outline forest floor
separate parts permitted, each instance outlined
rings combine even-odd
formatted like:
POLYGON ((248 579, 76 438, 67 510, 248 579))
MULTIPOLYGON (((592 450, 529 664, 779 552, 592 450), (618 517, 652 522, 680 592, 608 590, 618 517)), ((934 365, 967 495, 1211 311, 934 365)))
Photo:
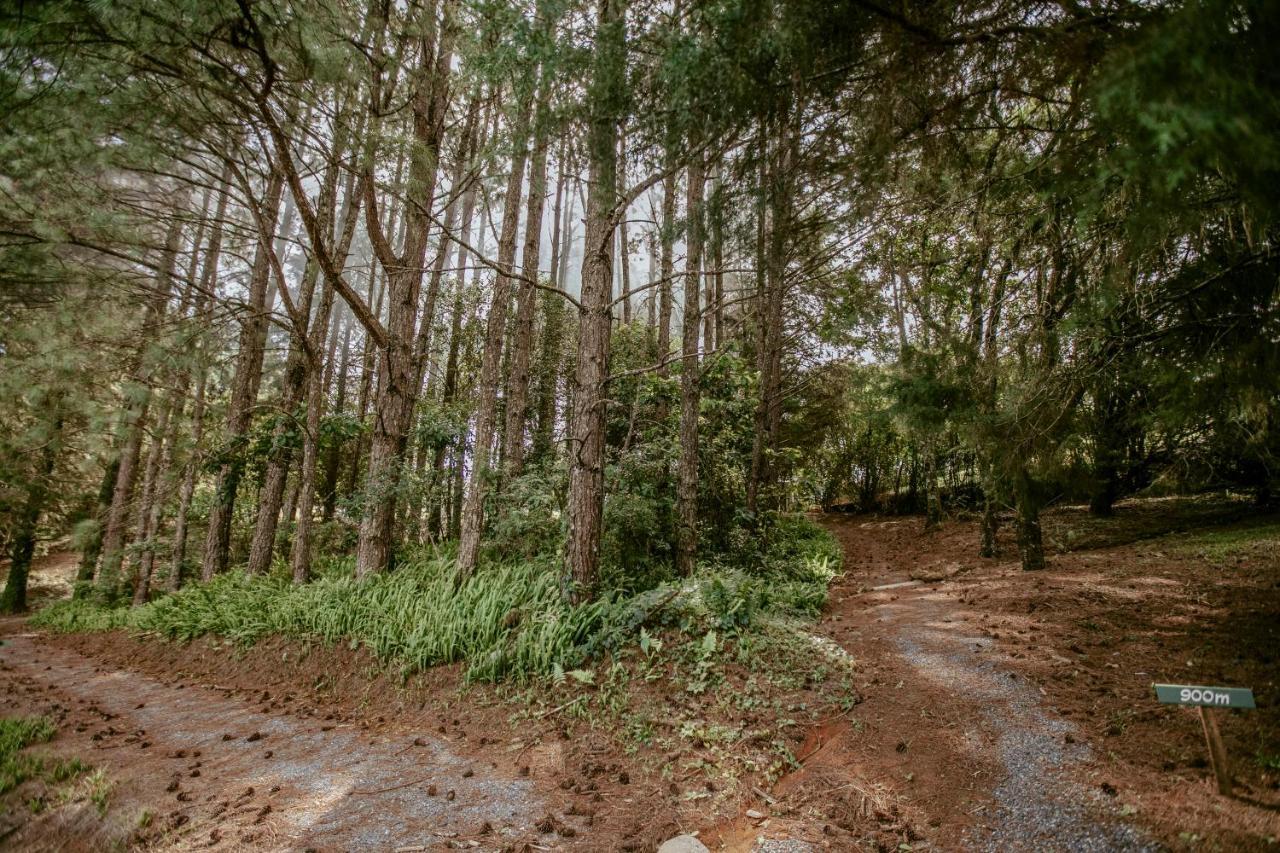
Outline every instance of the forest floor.
MULTIPOLYGON (((270 640, 247 651, 212 639, 181 645, 111 633, 58 636, 34 633, 19 619, 0 621, 0 715, 45 714, 60 727, 44 751, 104 769, 110 791, 90 792, 67 782, 58 796, 29 781, 0 802, 0 848, 93 850, 128 845, 159 849, 644 850, 681 831, 696 831, 712 850, 922 849, 953 850, 1273 850, 1280 833, 1280 521, 1231 502, 1145 501, 1121 504, 1114 520, 1093 520, 1082 509, 1062 508, 1046 515, 1050 568, 1037 574, 1020 572, 1010 540, 997 560, 976 559, 977 529, 972 520, 953 520, 926 534, 919 519, 830 515, 823 520, 845 546, 845 570, 815 631, 854 655, 857 705, 811 705, 821 719, 794 730, 794 769, 769 784, 764 772, 727 784, 707 767, 715 752, 689 763, 622 737, 611 718, 570 718, 548 700, 529 713, 527 692, 480 687, 458 692, 458 668, 435 669, 409 684, 360 650, 270 640), (1260 708, 1226 713, 1221 721, 1237 784, 1233 798, 1216 794, 1195 712, 1154 703, 1154 681, 1253 687, 1260 708)), ((673 716, 713 704, 711 696, 657 696, 673 716)), ((54 589, 75 560, 45 560, 33 582, 54 589)), ((701 722, 695 745, 733 721, 701 722)), ((745 748, 746 724, 720 755, 745 748)), ((662 691, 661 681, 633 688, 662 691)))

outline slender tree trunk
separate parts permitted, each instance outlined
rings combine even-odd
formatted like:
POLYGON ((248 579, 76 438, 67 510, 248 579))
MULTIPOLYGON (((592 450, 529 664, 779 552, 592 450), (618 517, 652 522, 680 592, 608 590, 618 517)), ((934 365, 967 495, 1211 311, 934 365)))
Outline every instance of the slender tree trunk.
POLYGON ((558 295, 548 293, 543 295, 543 328, 539 361, 539 372, 536 390, 536 422, 532 453, 535 458, 544 458, 552 450, 552 438, 556 421, 556 398, 562 366, 566 315, 566 306, 558 295))
POLYGON ((937 466, 937 453, 932 437, 925 441, 924 473, 926 514, 924 527, 927 532, 935 530, 940 526, 942 519, 942 510, 939 490, 937 466))
MULTIPOLYGON (((559 375, 564 332, 565 306, 557 295, 544 292, 542 300, 543 319, 535 409, 536 413, 532 453, 535 458, 543 458, 550 451, 556 416, 556 394, 559 375)), ((561 265, 570 250, 571 228, 565 220, 568 216, 562 203, 567 182, 566 143, 562 140, 559 161, 560 165, 553 211, 552 255, 550 267, 553 278, 552 284, 558 287, 564 286, 561 265)))
POLYGON ((529 190, 525 221, 525 239, 522 251, 522 268, 526 280, 519 283, 516 313, 506 400, 503 459, 507 478, 519 476, 524 466, 524 439, 528 418, 529 368, 533 343, 537 304, 537 291, 532 282, 538 280, 543 213, 545 204, 549 142, 550 104, 544 88, 550 85, 550 74, 542 73, 544 94, 540 99, 535 124, 535 135, 530 167, 529 190))
MULTIPOLYGON (((702 346, 704 352, 709 353, 716 348, 715 327, 715 309, 714 276, 710 274, 702 274, 701 269, 697 283, 703 290, 701 315, 702 325, 702 346)), ((702 266, 702 255, 706 249, 706 237, 709 212, 706 208, 705 191, 705 164, 703 175, 704 184, 700 200, 702 207, 699 224, 701 231, 699 253, 699 266, 702 266)))
MULTIPOLYGON (((376 375, 375 344, 367 332, 364 337, 361 361, 360 383, 357 395, 356 417, 360 424, 364 424, 369 411, 369 407, 375 390, 373 384, 376 375)), ((362 469, 361 465, 367 453, 369 438, 362 432, 358 437, 352 452, 350 468, 348 474, 347 494, 354 495, 360 487, 362 469)), ((370 263, 368 288, 375 316, 381 317, 385 292, 385 275, 379 275, 377 263, 370 263)))
POLYGON ((181 415, 180 401, 175 394, 170 394, 162 405, 153 440, 149 450, 145 467, 136 538, 140 550, 136 556, 137 565, 132 587, 132 601, 135 606, 148 601, 155 554, 155 541, 164 505, 164 496, 160 487, 161 478, 168 469, 174 437, 173 426, 181 415), (175 418, 175 404, 179 407, 175 418))
MULTIPOLYGON (((229 458, 219 468, 213 503, 210 508, 202 566, 202 580, 207 581, 226 569, 229 561, 234 504, 243 469, 239 445, 248 431, 261 377, 268 323, 270 281, 269 244, 260 244, 253 264, 246 317, 242 322, 237 363, 227 418, 226 437, 229 458)), ((283 175, 277 170, 273 170, 268 182, 263 218, 268 228, 274 231, 283 189, 283 175)))
POLYGON ((705 179, 703 162, 700 155, 690 166, 688 172, 687 205, 688 227, 682 346, 680 441, 680 456, 677 487, 677 505, 678 527, 676 549, 676 572, 687 577, 695 569, 698 544, 698 459, 699 445, 698 422, 700 403, 699 327, 700 323, 699 289, 704 238, 703 195, 705 179))
POLYGON ((185 565, 188 536, 189 515, 202 456, 201 447, 203 438, 207 390, 208 368, 202 361, 199 367, 199 373, 191 418, 192 422, 191 447, 190 456, 184 464, 177 511, 175 517, 169 582, 169 590, 174 591, 180 588, 185 565))
POLYGON ((712 327, 714 334, 714 348, 722 347, 724 342, 724 306, 723 237, 722 183, 720 175, 720 166, 716 165, 716 178, 713 183, 713 198, 717 199, 713 207, 710 232, 711 244, 712 282, 709 300, 714 319, 712 327))
MULTIPOLYGON (((202 334, 195 342, 195 357, 197 373, 196 391, 191 414, 192 428, 190 453, 184 465, 177 512, 175 517, 169 587, 172 592, 181 586, 187 551, 189 515, 198 474, 203 458, 203 440, 209 365, 206 350, 208 345, 202 334)), ((224 171, 210 239, 202 264, 200 276, 200 291, 197 297, 196 322, 201 329, 207 327, 217 281, 224 234, 224 222, 230 194, 228 188, 231 175, 229 165, 224 171)))
POLYGON ((671 324, 673 309, 674 247, 677 181, 674 171, 663 181, 663 191, 660 248, 660 273, 658 322, 657 339, 660 376, 668 375, 667 359, 671 351, 671 324))
POLYGON ((758 364, 760 375, 760 395, 756 412, 756 424, 747 494, 748 509, 753 513, 772 505, 772 489, 776 475, 772 459, 776 451, 781 423, 781 360, 784 334, 783 313, 785 298, 785 278, 791 216, 791 158, 793 142, 789 117, 783 117, 778 126, 778 138, 766 190, 769 213, 768 246, 765 262, 765 290, 761 304, 758 364))
MULTIPOLYGON (((318 366, 309 364, 305 346, 301 338, 304 332, 294 329, 290 336, 290 346, 286 359, 283 384, 278 404, 277 422, 273 431, 272 448, 264 476, 246 570, 249 574, 261 574, 269 570, 275 548, 278 525, 290 467, 294 457, 293 450, 287 443, 289 434, 294 428, 293 413, 306 394, 311 374, 318 366)), ((300 317, 308 319, 320 271, 318 263, 309 263, 303 277, 297 307, 300 317)), ((314 322, 327 324, 327 318, 317 317, 314 322)))
MULTIPOLYGON (((425 46, 413 102, 414 155, 410 161, 407 185, 409 196, 405 211, 406 237, 404 250, 388 271, 389 312, 386 326, 387 348, 379 355, 380 390, 375 411, 366 479, 366 506, 361 520, 356 557, 356 574, 359 579, 389 568, 393 553, 393 531, 405 435, 410 425, 418 390, 415 384, 418 374, 412 357, 429 224, 428 213, 433 200, 447 108, 456 24, 453 16, 454 0, 445 0, 438 51, 425 46)), ((375 212, 368 210, 368 218, 372 224, 375 212)))
POLYGON ((568 597, 575 602, 593 596, 598 582, 603 509, 606 409, 605 387, 610 353, 612 270, 615 207, 617 203, 617 146, 625 83, 625 3, 620 0, 599 0, 593 78, 588 97, 591 109, 588 136, 589 178, 579 320, 579 333, 569 451, 568 532, 565 561, 568 597))
MULTIPOLYGON (((460 245, 457 251, 455 288, 450 320, 450 333, 441 398, 442 407, 449 407, 457 397, 459 364, 464 325, 463 321, 469 251, 460 245)), ((434 503, 430 512, 432 522, 428 529, 431 534, 455 536, 452 481, 447 479, 439 502, 438 513, 434 503)), ((471 239, 477 195, 477 184, 473 182, 467 189, 463 197, 461 215, 461 233, 468 243, 471 239)), ((445 477, 447 445, 442 443, 436 448, 433 463, 433 502, 435 497, 435 487, 445 477)), ((487 118, 476 132, 482 134, 471 142, 471 150, 477 157, 487 138, 487 118)), ((466 436, 461 435, 454 442, 455 457, 466 436)), ((460 472, 461 463, 455 466, 460 472)))
MULTIPOLYGON (((650 345, 656 348, 657 311, 657 295, 655 291, 659 275, 657 271, 658 256, 657 243, 654 231, 648 233, 647 244, 648 263, 645 304, 647 315, 646 320, 651 335, 649 339, 650 345)), ((654 352, 659 356, 664 354, 654 352)))
MULTIPOLYGON (((326 383, 321 370, 312 368, 307 375, 306 414, 301 463, 298 473, 297 500, 297 521, 290 563, 293 581, 304 584, 310 576, 316 471, 318 463, 320 423, 324 413, 326 383)), ((334 292, 332 287, 325 286, 321 304, 312 332, 312 348, 318 351, 333 312, 334 292)), ((335 317, 327 355, 329 364, 334 360, 337 337, 337 322, 335 317)))
MULTIPOLYGON (((322 520, 327 523, 333 520, 336 510, 339 474, 342 460, 341 446, 336 442, 326 449, 324 467, 324 475, 321 488, 322 504, 322 520)), ((351 325, 349 321, 344 321, 341 348, 342 352, 337 371, 334 404, 334 413, 340 415, 344 413, 346 404, 346 391, 349 368, 351 325)))
POLYGON ((996 505, 994 498, 984 496, 984 505, 981 526, 980 557, 991 558, 998 556, 998 535, 999 523, 996 505))
MULTIPOLYGON (((980 390, 980 410, 988 421, 994 416, 998 387, 998 338, 1001 321, 1005 287, 1012 268, 1012 257, 1017 248, 1004 263, 994 283, 987 319, 984 325, 982 343, 982 367, 979 374, 980 390)), ((980 464, 982 468, 984 507, 980 548, 980 557, 993 558, 999 555, 998 536, 999 527, 997 485, 994 454, 987 448, 981 451, 980 464)))
POLYGON ((131 383, 139 390, 125 413, 125 433, 111 505, 108 511, 103 537, 101 562, 95 580, 110 598, 118 593, 128 519, 138 472, 138 466, 150 402, 153 366, 148 363, 146 349, 157 335, 167 311, 173 285, 181 221, 176 215, 167 235, 159 272, 152 298, 148 304, 141 334, 142 343, 131 371, 131 383))
POLYGON ((496 277, 488 314, 479 383, 472 470, 463 507, 458 570, 461 581, 467 579, 476 568, 484 520, 484 503, 488 489, 489 472, 492 465, 491 450, 496 431, 498 389, 501 372, 503 347, 513 279, 504 271, 513 269, 525 167, 534 93, 531 89, 521 95, 513 130, 512 161, 503 204, 503 217, 498 246, 498 265, 501 271, 496 277))
MULTIPOLYGON (((630 276, 628 223, 628 211, 623 209, 618 226, 618 261, 620 269, 620 278, 622 306, 622 324, 629 326, 632 321, 632 293, 630 276)), ((625 194, 627 184, 626 171, 626 135, 621 133, 619 143, 619 154, 617 170, 618 180, 618 192, 620 196, 625 194)))
MULTIPOLYGON (((321 373, 322 365, 317 363, 334 297, 332 286, 326 283, 320 311, 312 318, 312 306, 321 271, 318 259, 313 256, 306 263, 297 299, 279 404, 279 419, 273 433, 273 445, 261 492, 247 567, 249 574, 260 574, 269 570, 276 544, 280 516, 283 502, 286 528, 293 523, 300 478, 294 477, 291 491, 286 492, 289 470, 294 458, 293 448, 287 444, 288 435, 296 426, 292 414, 308 397, 313 375, 321 373)), ((342 132, 335 140, 331 161, 326 169, 316 206, 318 228, 328 237, 333 237, 338 197, 338 160, 347 149, 347 134, 342 132)), ((360 203, 354 196, 354 176, 349 176, 346 183, 343 209, 332 260, 340 270, 345 268, 360 203)))
MULTIPOLYGON (((76 596, 82 596, 85 589, 78 585, 91 583, 101 552, 103 537, 103 530, 111 503, 117 478, 120 458, 118 453, 113 453, 106 465, 100 484, 94 511, 95 527, 84 547, 76 579, 77 583, 76 596)), ((117 434, 123 433, 123 421, 117 434)))

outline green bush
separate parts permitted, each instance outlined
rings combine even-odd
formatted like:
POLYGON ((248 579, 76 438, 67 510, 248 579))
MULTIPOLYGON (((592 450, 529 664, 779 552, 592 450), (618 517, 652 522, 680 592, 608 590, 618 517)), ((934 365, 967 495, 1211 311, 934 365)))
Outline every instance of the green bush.
POLYGON ((611 590, 593 602, 572 606, 562 596, 560 563, 553 556, 485 563, 466 583, 457 584, 453 552, 446 548, 408 554, 393 572, 356 582, 350 558, 318 559, 313 582, 294 585, 282 566, 260 577, 233 571, 137 608, 109 608, 83 599, 54 604, 33 616, 33 624, 60 631, 132 629, 183 642, 210 634, 248 645, 272 635, 364 646, 381 659, 415 669, 465 661, 467 680, 522 681, 579 665, 582 661, 633 639, 641 626, 652 621, 699 635, 712 626, 726 631, 747 630, 761 614, 812 616, 824 605, 827 585, 838 567, 838 554, 830 537, 807 520, 780 522, 773 536, 774 545, 760 569, 751 572, 707 564, 691 578, 672 580, 633 595, 611 590))

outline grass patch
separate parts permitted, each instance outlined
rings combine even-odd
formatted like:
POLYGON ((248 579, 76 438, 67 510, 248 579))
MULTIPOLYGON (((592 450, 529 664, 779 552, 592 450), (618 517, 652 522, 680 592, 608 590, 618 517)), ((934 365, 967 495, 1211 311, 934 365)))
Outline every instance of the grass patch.
POLYGON ((1267 523, 1205 531, 1190 535, 1181 545, 1182 549, 1215 563, 1229 562, 1237 557, 1256 553, 1274 554, 1280 547, 1280 522, 1274 521, 1267 523))
POLYGON ((332 561, 311 584, 294 585, 284 570, 257 577, 233 570, 207 584, 195 585, 141 607, 106 607, 83 600, 61 602, 36 613, 31 623, 54 630, 72 632, 122 628, 157 634, 180 642, 211 634, 247 645, 272 635, 364 646, 385 662, 398 662, 408 670, 464 661, 468 681, 521 681, 569 670, 638 636, 643 625, 660 625, 702 636, 708 629, 734 633, 751 627, 763 616, 813 617, 825 603, 827 585, 839 569, 839 547, 826 532, 802 518, 779 521, 769 549, 752 569, 707 564, 693 577, 666 582, 638 594, 609 593, 578 607, 567 604, 561 593, 560 562, 550 557, 486 564, 465 583, 457 584, 454 558, 444 549, 407 556, 394 572, 356 582, 349 559, 332 561))
MULTIPOLYGON (((46 717, 26 717, 22 718, 0 718, 0 797, 30 780, 39 780, 53 786, 70 781, 89 771, 89 767, 76 758, 58 759, 23 752, 27 746, 48 742, 56 732, 56 726, 46 717)), ((28 808, 34 812, 42 811, 47 804, 42 794, 28 802, 28 808)))
POLYGON ((49 741, 57 730, 54 724, 44 716, 23 718, 0 718, 0 795, 6 794, 29 779, 38 777, 42 772, 44 762, 39 757, 23 754, 22 750, 29 745, 49 741))

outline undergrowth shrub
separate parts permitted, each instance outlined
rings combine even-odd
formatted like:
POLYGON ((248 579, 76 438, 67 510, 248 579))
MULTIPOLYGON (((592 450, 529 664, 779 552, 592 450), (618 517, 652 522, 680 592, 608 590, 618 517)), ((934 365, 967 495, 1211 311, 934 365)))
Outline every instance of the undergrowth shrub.
POLYGON ((452 547, 408 553, 392 572, 356 582, 351 558, 318 558, 312 582, 295 586, 281 563, 269 574, 253 576, 234 570, 136 608, 110 607, 84 600, 61 601, 35 614, 33 624, 59 631, 132 629, 183 642, 210 634, 248 645, 271 635, 364 646, 382 660, 399 663, 408 670, 465 661, 467 681, 523 681, 572 667, 634 639, 646 623, 700 636, 712 628, 727 632, 748 630, 762 614, 812 618, 824 605, 827 586, 839 567, 839 553, 829 535, 806 520, 781 522, 772 538, 773 545, 758 568, 748 570, 709 563, 691 577, 668 580, 641 592, 609 590, 592 602, 570 606, 561 595, 561 563, 552 555, 487 563, 464 583, 458 584, 452 547))

